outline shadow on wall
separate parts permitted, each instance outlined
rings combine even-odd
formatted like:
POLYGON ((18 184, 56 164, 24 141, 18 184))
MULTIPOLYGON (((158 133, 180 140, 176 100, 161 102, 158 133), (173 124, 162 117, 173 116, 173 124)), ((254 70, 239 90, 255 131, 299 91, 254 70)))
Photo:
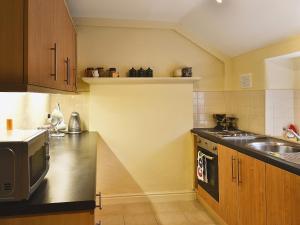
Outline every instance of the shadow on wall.
POLYGON ((97 185, 97 192, 102 192, 104 201, 108 204, 123 202, 148 202, 182 200, 189 200, 193 199, 192 195, 192 191, 182 192, 178 191, 176 187, 180 187, 184 179, 184 183, 192 184, 193 180, 193 175, 192 171, 194 166, 190 157, 192 156, 191 151, 192 147, 184 145, 185 142, 192 138, 192 133, 186 133, 181 135, 180 135, 162 146, 157 146, 158 150, 148 156, 147 161, 154 163, 149 166, 143 159, 131 162, 134 164, 135 172, 146 177, 148 173, 157 178, 155 182, 151 179, 145 181, 142 183, 155 192, 148 193, 144 190, 123 163, 122 163, 102 137, 98 144, 98 150, 97 185), (184 176, 178 176, 174 175, 170 176, 171 171, 174 170, 174 174, 177 167, 185 168, 185 172, 184 176), (158 185, 166 184, 162 187, 169 191, 162 192, 156 189, 158 185), (176 157, 172 157, 174 153, 173 149, 177 148, 182 147, 183 151, 175 153, 176 157), (164 168, 159 167, 159 165, 164 165, 164 168), (165 155, 171 156, 166 159, 165 155))
POLYGON ((107 144, 101 136, 98 148, 98 154, 97 183, 97 193, 101 191, 104 196, 106 195, 129 194, 139 193, 143 193, 143 189, 139 186, 131 175, 107 144))

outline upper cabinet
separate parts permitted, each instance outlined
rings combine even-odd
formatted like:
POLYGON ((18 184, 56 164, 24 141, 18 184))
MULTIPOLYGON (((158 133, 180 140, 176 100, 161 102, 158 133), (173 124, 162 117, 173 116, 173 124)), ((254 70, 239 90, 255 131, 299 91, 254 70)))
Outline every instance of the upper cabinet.
POLYGON ((53 89, 63 91, 76 91, 76 33, 66 7, 64 0, 5 0, 0 9, 0 49, 0 91, 27 91, 32 89, 37 90, 41 88, 53 89))

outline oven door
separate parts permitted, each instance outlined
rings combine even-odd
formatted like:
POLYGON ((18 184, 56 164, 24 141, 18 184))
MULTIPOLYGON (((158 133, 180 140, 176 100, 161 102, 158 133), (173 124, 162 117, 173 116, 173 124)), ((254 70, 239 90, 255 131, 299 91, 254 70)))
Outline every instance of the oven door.
MULTIPOLYGON (((202 165, 204 169, 206 174, 207 179, 203 179, 205 180, 203 181, 198 178, 198 185, 202 187, 205 190, 217 201, 219 201, 219 192, 218 171, 218 155, 211 152, 198 146, 197 151, 198 149, 198 156, 200 152, 200 154, 204 159, 205 157, 206 165, 202 165)), ((203 160, 198 159, 197 172, 198 173, 199 166, 202 166, 199 164, 203 164, 203 160)))

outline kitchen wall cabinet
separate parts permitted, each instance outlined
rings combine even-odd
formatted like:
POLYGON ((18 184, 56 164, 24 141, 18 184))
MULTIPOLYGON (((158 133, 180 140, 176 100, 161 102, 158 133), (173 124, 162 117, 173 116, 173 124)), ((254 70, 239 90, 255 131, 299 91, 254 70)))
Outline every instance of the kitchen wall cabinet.
POLYGON ((2 3, 0 10, 0 46, 1 50, 0 55, 0 91, 29 91, 31 86, 66 91, 75 91, 76 75, 75 77, 76 65, 76 33, 66 7, 64 0, 7 0, 2 3))
POLYGON ((260 161, 229 148, 219 145, 219 162, 220 202, 219 200, 220 208, 220 212, 222 217, 228 225, 235 225, 239 224, 248 225, 266 225, 266 184, 265 180, 266 176, 265 169, 266 164, 260 161))
POLYGON ((299 212, 298 207, 300 200, 300 177, 278 168, 271 165, 266 165, 266 190, 267 212, 267 225, 296 225, 300 224, 300 216, 299 212))

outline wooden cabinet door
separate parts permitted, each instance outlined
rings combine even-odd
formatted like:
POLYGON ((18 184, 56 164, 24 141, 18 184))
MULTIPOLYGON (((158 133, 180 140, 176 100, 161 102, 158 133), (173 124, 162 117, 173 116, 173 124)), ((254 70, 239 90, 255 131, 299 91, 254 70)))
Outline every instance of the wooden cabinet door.
POLYGON ((54 4, 52 0, 28 0, 28 45, 27 49, 28 53, 27 57, 27 70, 28 84, 51 88, 55 87, 56 82, 54 74, 56 73, 55 64, 55 53, 54 30, 55 30, 54 23, 54 4))
POLYGON ((266 165, 264 162, 257 160, 253 158, 240 153, 238 153, 238 225, 266 225, 266 179, 266 165))
POLYGON ((8 1, 1 1, 0 14, 0 85, 2 90, 2 85, 7 86, 7 84, 23 84, 24 80, 23 67, 23 38, 24 32, 23 28, 24 20, 23 18, 24 14, 24 0, 10 0, 8 1))
POLYGON ((56 17, 55 26, 56 30, 55 31, 55 40, 56 38, 58 57, 57 56, 58 64, 58 84, 57 89, 68 91, 74 91, 74 82, 73 75, 74 77, 75 57, 73 56, 73 52, 75 47, 74 30, 73 25, 69 16, 64 0, 55 0, 55 19, 56 17))
POLYGON ((65 59, 65 47, 66 43, 65 41, 65 37, 67 34, 66 18, 65 15, 66 8, 64 0, 53 0, 55 3, 55 14, 54 12, 55 18, 55 42, 57 46, 57 82, 56 89, 63 90, 65 90, 65 76, 66 72, 65 59))
POLYGON ((238 225, 238 214, 237 207, 238 209, 237 200, 237 161, 238 155, 237 151, 231 149, 224 146, 218 145, 218 153, 219 161, 218 165, 219 169, 219 198, 220 212, 221 216, 225 222, 229 225, 238 225))
POLYGON ((271 165, 266 165, 266 190, 267 212, 267 225, 296 225, 300 224, 300 215, 298 211, 298 207, 300 200, 300 177, 271 165))
POLYGON ((64 38, 64 49, 65 67, 64 82, 65 86, 65 90, 70 91, 74 91, 75 89, 75 83, 76 55, 75 51, 76 47, 76 35, 75 30, 73 26, 72 20, 71 20, 67 11, 67 9, 65 12, 66 34, 64 38))

